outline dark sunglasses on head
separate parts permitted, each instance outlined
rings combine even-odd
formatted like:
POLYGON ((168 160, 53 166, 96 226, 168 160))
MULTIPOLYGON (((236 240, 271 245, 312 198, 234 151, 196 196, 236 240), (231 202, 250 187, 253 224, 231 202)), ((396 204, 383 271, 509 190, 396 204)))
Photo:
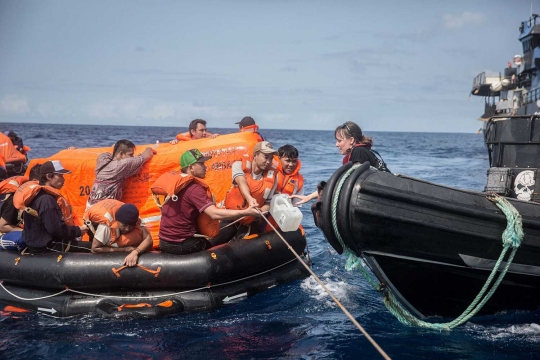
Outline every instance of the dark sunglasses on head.
POLYGON ((352 131, 346 123, 344 123, 341 128, 344 129, 346 128, 352 136, 353 132, 352 131))

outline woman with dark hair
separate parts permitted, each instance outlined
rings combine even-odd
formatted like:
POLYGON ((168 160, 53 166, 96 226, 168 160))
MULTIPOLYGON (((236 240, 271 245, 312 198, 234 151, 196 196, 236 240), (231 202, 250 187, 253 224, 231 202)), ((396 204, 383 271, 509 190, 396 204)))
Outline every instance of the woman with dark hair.
MULTIPOLYGON (((347 121, 335 129, 336 146, 345 157, 343 159, 343 164, 351 162, 356 165, 368 161, 373 166, 379 168, 380 166, 379 161, 376 156, 372 153, 371 148, 373 141, 371 137, 364 136, 360 127, 355 123, 351 121, 347 121)), ((322 191, 320 189, 308 195, 294 195, 290 196, 301 200, 295 204, 299 205, 317 198, 322 191)))
POLYGON ((371 166, 378 167, 379 163, 375 155, 370 151, 373 144, 373 141, 371 137, 364 136, 360 127, 355 122, 348 121, 336 128, 335 132, 336 146, 345 157, 343 159, 343 165, 350 161, 354 164, 360 164, 367 161, 370 162, 371 166))

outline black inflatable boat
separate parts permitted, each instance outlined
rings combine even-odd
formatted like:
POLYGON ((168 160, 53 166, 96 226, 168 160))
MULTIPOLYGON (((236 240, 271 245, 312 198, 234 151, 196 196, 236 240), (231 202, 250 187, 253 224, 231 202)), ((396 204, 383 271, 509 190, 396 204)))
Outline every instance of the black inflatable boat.
MULTIPOLYGON (((92 254, 74 253, 31 255, 23 255, 9 251, 0 251, 0 303, 36 311, 59 317, 96 313, 116 317, 137 315, 156 317, 187 311, 208 310, 272 287, 280 283, 308 277, 306 270, 276 233, 267 233, 259 236, 233 241, 205 251, 189 255, 176 255, 157 252, 146 253, 140 256, 138 266, 129 268, 121 266, 126 253, 92 254)), ((307 243, 300 231, 280 233, 297 253, 302 253, 307 243)))
MULTIPOLYGON (((352 166, 351 162, 337 170, 326 185, 316 218, 328 241, 341 254, 344 250, 338 236, 342 238, 343 244, 356 255, 363 258, 380 283, 381 292, 390 291, 409 312, 421 318, 434 315, 453 317, 460 315, 480 292, 503 249, 501 237, 507 223, 506 217, 495 204, 487 199, 488 193, 462 190, 375 170, 366 163, 349 172, 352 166), (342 182, 345 173, 349 177, 342 182)), ((489 122, 486 137, 491 163, 486 190, 519 199, 506 198, 522 216, 524 237, 506 274, 497 289, 478 314, 490 314, 506 310, 519 309, 536 310, 540 305, 540 204, 536 202, 540 200, 540 175, 537 169, 540 156, 540 118, 535 116, 495 118, 489 122), (531 201, 518 200, 528 194, 531 201), (522 174, 529 171, 528 178, 524 180, 522 174)))

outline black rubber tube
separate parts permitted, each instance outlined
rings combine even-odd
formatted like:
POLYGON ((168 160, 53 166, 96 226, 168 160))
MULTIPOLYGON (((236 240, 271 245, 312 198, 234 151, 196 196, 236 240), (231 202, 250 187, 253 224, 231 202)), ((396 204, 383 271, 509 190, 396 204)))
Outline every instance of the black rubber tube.
POLYGON ((370 169, 370 162, 364 162, 363 164, 354 170, 344 183, 341 189, 338 204, 336 218, 338 227, 344 243, 351 249, 355 248, 350 245, 355 243, 354 239, 355 237, 351 231, 350 220, 350 213, 353 212, 351 208, 351 197, 359 177, 366 171, 370 169))

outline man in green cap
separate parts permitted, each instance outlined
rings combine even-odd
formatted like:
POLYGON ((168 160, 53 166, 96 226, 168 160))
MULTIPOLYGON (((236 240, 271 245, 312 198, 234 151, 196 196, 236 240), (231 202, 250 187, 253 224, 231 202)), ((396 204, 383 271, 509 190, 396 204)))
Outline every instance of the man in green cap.
POLYGON ((251 206, 243 210, 236 210, 220 209, 215 206, 214 202, 209 194, 208 187, 201 179, 205 178, 207 169, 204 162, 212 158, 208 156, 203 156, 198 149, 190 149, 181 156, 180 163, 182 174, 176 183, 181 190, 174 194, 179 198, 175 201, 168 201, 163 205, 159 235, 161 251, 178 254, 188 254, 204 250, 213 245, 203 237, 193 236, 198 232, 197 225, 197 219, 204 213, 213 220, 234 220, 244 216, 259 216, 256 206, 251 206), (188 181, 187 185, 180 183, 188 181))

